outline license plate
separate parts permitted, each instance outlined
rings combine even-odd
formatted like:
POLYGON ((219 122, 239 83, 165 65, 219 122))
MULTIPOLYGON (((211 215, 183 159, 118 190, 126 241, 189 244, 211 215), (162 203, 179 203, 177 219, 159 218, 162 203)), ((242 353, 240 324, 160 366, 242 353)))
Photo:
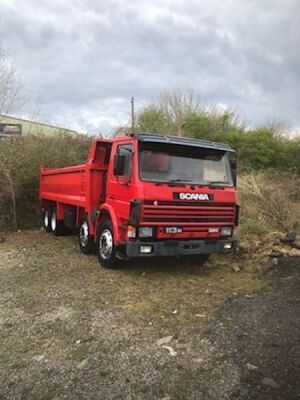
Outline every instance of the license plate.
POLYGON ((165 227, 164 230, 165 233, 170 234, 182 233, 183 232, 183 228, 179 227, 165 227))

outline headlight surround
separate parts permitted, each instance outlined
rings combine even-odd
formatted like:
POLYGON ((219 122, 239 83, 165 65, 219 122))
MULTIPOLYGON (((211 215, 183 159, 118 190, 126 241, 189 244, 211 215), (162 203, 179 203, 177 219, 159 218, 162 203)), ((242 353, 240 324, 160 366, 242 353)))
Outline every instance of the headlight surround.
POLYGON ((226 236, 232 236, 232 231, 233 233, 232 227, 222 227, 220 231, 220 235, 225 237, 226 236))
POLYGON ((139 237, 142 238, 149 237, 153 237, 154 233, 154 231, 153 227, 144 227, 144 226, 139 228, 139 237))

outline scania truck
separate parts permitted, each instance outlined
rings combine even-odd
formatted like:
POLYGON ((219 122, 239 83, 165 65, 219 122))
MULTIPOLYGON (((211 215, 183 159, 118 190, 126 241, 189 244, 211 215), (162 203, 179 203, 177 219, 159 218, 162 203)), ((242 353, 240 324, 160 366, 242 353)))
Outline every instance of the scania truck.
POLYGON ((214 142, 169 136, 158 134, 141 133, 133 135, 123 135, 113 139, 97 138, 93 142, 86 164, 54 169, 40 168, 40 199, 45 230, 58 236, 68 232, 78 232, 80 250, 85 254, 92 253, 95 248, 100 264, 104 267, 113 268, 118 261, 134 257, 176 256, 196 258, 200 264, 206 261, 211 253, 223 253, 233 251, 236 245, 234 231, 238 223, 239 208, 236 197, 236 170, 232 155, 234 151, 228 145, 214 142))

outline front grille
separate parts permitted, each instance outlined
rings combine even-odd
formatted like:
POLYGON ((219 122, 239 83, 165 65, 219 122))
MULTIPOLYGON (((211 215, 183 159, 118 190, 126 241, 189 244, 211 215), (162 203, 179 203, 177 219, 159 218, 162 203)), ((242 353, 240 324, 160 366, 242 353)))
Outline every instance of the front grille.
POLYGON ((142 222, 154 224, 176 224, 180 223, 189 224, 193 224, 197 223, 198 226, 205 226, 213 224, 224 225, 233 225, 235 216, 235 204, 229 203, 192 202, 193 204, 186 202, 160 202, 155 206, 152 201, 148 201, 143 204, 142 211, 142 222))

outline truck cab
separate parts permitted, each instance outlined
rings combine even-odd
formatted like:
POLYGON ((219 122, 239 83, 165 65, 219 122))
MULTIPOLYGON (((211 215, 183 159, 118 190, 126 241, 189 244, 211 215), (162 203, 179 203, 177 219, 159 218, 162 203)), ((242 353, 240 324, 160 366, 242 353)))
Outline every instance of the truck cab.
MULTIPOLYGON (((234 229, 237 223, 237 214, 235 180, 235 171, 231 168, 230 158, 231 148, 224 144, 153 134, 141 134, 134 136, 123 136, 115 140, 112 146, 111 160, 108 170, 106 201, 115 222, 113 238, 109 242, 110 246, 112 241, 123 250, 123 254, 128 257, 179 256, 217 253, 233 250, 236 242, 233 238, 234 229)), ((103 263, 101 252, 107 241, 106 234, 101 238, 101 231, 98 237, 98 256, 103 263)))

